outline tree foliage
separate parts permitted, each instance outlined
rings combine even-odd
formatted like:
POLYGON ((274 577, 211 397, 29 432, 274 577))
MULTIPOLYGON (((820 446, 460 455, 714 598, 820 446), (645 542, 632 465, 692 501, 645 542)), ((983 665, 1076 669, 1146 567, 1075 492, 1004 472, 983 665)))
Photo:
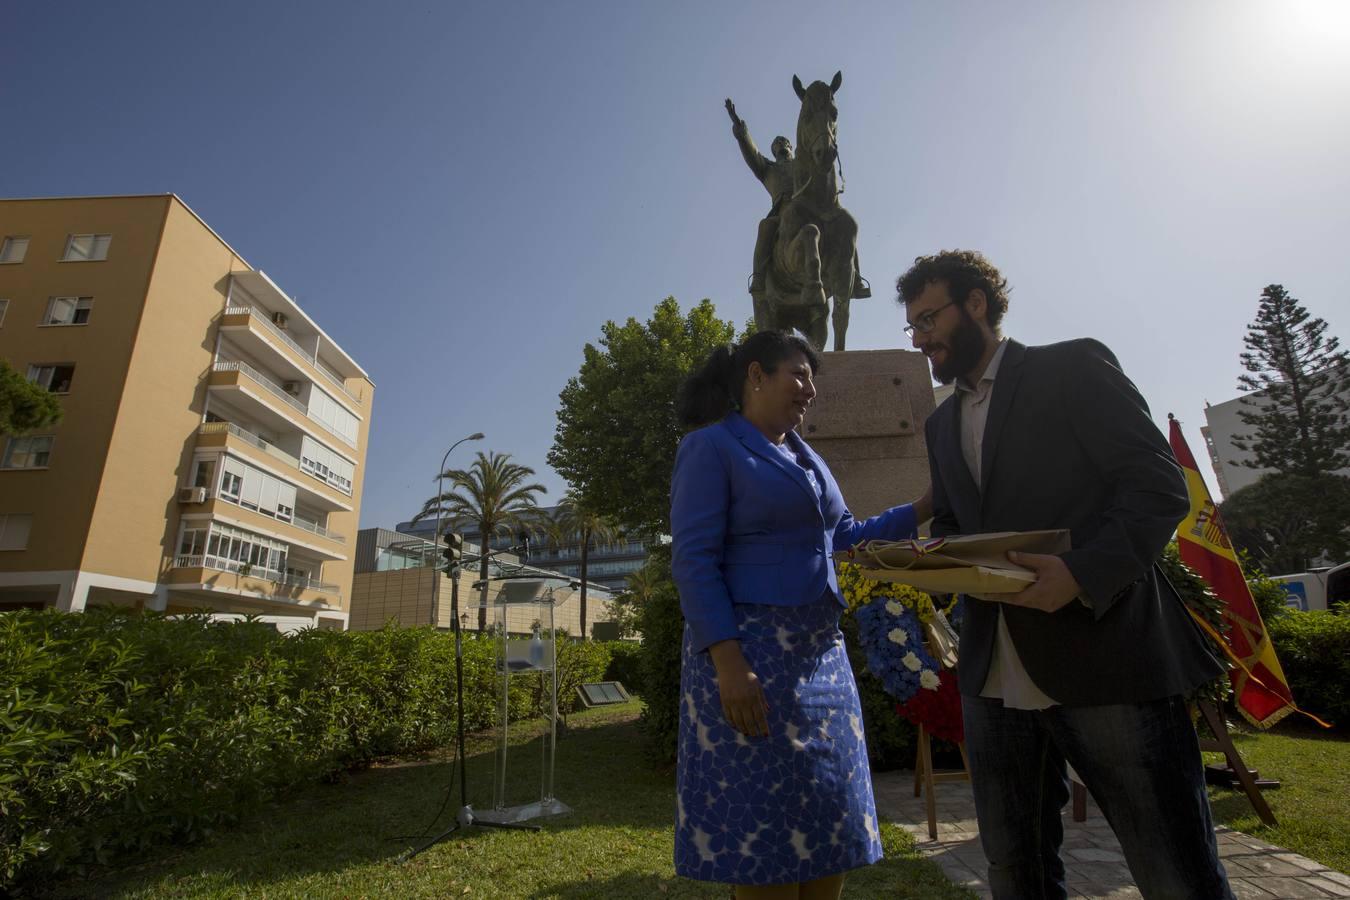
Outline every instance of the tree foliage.
POLYGON ((537 495, 547 492, 543 484, 526 482, 536 473, 532 468, 513 462, 510 454, 493 451, 486 454, 480 451, 469 469, 449 469, 439 476, 450 482, 452 489, 427 500, 422 509, 414 518, 414 522, 438 515, 452 521, 471 521, 477 524, 481 537, 480 558, 480 578, 483 583, 483 603, 479 610, 479 631, 485 631, 490 538, 499 533, 530 529, 537 520, 537 495))
POLYGON ((1339 347, 1339 339, 1325 335, 1328 325, 1322 318, 1313 318, 1297 299, 1290 296, 1282 285, 1272 284, 1263 289, 1255 321, 1248 325, 1241 360, 1248 373, 1239 377, 1240 388, 1260 394, 1246 399, 1238 416, 1252 432, 1236 437, 1234 444, 1254 457, 1243 464, 1251 467, 1314 478, 1350 467, 1350 359, 1339 347))
POLYGON ((25 378, 4 360, 0 358, 0 436, 21 434, 55 424, 61 420, 62 410, 57 397, 25 378))
POLYGON ((619 535, 619 531, 609 518, 598 512, 588 498, 581 494, 574 488, 569 488, 553 514, 557 532, 566 536, 569 541, 574 538, 578 541, 580 553, 579 560, 580 593, 579 597, 580 637, 583 641, 587 639, 587 617, 589 550, 597 543, 612 543, 619 535))
POLYGON ((1236 546, 1249 553, 1263 571, 1274 574, 1304 572, 1314 560, 1324 556, 1340 561, 1350 552, 1350 534, 1346 527, 1350 520, 1350 477, 1328 474, 1311 477, 1294 473, 1272 473, 1264 476, 1257 482, 1233 493, 1220 507, 1230 538, 1236 546))
POLYGON ((684 314, 672 296, 658 304, 647 323, 630 317, 625 323, 606 322, 598 345, 586 344, 581 369, 562 390, 554 443, 547 457, 551 466, 593 504, 594 511, 620 524, 629 533, 651 535, 668 532, 670 478, 681 431, 674 413, 674 397, 679 384, 716 346, 733 340, 734 324, 717 318, 712 302, 704 300, 684 314))

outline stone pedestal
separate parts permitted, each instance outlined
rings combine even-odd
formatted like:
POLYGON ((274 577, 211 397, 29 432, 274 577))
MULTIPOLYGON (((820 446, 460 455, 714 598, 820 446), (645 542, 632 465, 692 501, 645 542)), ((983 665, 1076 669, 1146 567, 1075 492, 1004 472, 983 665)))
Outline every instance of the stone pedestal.
POLYGON ((820 371, 814 378, 818 394, 799 432, 827 462, 852 513, 860 519, 921 496, 930 481, 923 424, 936 407, 928 362, 919 351, 895 350, 826 352, 821 355, 820 371))

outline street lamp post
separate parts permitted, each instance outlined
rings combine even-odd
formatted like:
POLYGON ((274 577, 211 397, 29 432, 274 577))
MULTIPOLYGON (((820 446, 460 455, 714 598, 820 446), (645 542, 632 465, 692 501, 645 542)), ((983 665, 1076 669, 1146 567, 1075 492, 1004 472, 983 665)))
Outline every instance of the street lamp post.
MULTIPOLYGON (((438 472, 438 484, 436 518, 433 543, 437 545, 438 550, 442 538, 443 478, 450 454, 461 444, 467 441, 484 439, 484 433, 478 432, 456 441, 446 452, 438 472)), ((439 566, 433 561, 433 575, 432 579, 433 593, 431 608, 433 627, 438 627, 439 597, 439 566)), ((457 617, 458 581, 457 573, 452 573, 450 577, 452 582, 452 618, 457 617)))

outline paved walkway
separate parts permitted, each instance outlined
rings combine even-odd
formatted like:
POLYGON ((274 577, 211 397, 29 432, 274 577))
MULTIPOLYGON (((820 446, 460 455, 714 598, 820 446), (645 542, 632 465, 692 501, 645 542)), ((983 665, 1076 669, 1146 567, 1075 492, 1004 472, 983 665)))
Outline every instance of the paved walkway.
MULTIPOLYGON (((974 890, 981 897, 991 897, 985 879, 985 862, 979 842, 974 806, 969 784, 957 782, 936 785, 938 841, 929 841, 924 800, 914 797, 912 770, 873 774, 879 818, 899 824, 915 836, 918 848, 941 866, 952 881, 974 890)), ((1223 827, 1217 829, 1219 850, 1238 900, 1280 898, 1350 898, 1350 877, 1309 859, 1223 827)), ((1087 820, 1082 823, 1074 822, 1067 806, 1064 814, 1065 834, 1062 856, 1065 862, 1070 898, 1140 898, 1116 839, 1095 805, 1089 800, 1087 820)))

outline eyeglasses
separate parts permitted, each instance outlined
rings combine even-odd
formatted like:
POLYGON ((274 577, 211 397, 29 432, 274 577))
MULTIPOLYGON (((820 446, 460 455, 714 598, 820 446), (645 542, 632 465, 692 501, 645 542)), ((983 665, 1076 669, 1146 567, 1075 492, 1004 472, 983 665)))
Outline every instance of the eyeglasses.
POLYGON ((950 306, 954 305, 955 300, 949 300, 948 302, 919 316, 913 323, 906 326, 903 331, 907 337, 912 337, 916 332, 923 333, 930 333, 935 327, 935 320, 938 313, 950 306))

